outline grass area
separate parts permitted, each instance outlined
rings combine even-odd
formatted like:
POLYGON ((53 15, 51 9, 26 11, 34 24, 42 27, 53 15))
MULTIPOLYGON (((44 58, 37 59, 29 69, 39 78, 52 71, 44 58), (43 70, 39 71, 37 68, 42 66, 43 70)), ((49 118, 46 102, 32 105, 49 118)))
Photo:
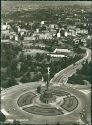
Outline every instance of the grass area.
POLYGON ((20 107, 23 106, 27 105, 32 103, 33 99, 36 95, 34 93, 30 92, 29 92, 25 94, 24 94, 21 96, 20 97, 17 102, 20 107))
POLYGON ((35 114, 41 115, 50 116, 51 115, 52 116, 56 115, 60 115, 64 113, 60 111, 55 108, 46 108, 35 106, 32 106, 22 109, 30 113, 35 114))
POLYGON ((73 111, 78 105, 78 101, 75 96, 70 96, 72 97, 68 97, 64 98, 64 103, 60 106, 69 112, 73 111))

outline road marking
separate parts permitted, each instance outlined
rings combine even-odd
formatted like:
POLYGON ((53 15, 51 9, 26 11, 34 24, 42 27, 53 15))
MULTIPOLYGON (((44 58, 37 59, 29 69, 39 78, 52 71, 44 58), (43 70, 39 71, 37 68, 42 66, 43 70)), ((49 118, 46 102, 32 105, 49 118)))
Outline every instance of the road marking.
POLYGON ((6 93, 5 89, 4 91, 1 92, 1 95, 7 94, 6 93))
POLYGON ((77 121, 77 123, 82 124, 84 124, 84 122, 79 118, 77 121))
POLYGON ((2 101, 3 100, 5 96, 1 96, 2 101))
POLYGON ((33 106, 33 104, 30 104, 20 107, 20 109, 26 108, 32 106, 33 106))
POLYGON ((88 90, 78 90, 84 93, 85 94, 87 94, 91 92, 88 90))
POLYGON ((5 115, 10 115, 8 112, 7 113, 5 109, 1 109, 1 112, 5 115))
POLYGON ((53 86, 60 86, 60 84, 53 84, 53 86))
POLYGON ((13 124, 14 119, 7 119, 6 122, 12 122, 13 124))

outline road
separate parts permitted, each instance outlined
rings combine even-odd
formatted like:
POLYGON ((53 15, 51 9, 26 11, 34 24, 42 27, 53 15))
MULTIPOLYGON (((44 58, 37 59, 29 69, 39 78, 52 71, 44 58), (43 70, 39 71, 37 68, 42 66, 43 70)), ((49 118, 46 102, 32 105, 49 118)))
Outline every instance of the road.
POLYGON ((67 83, 68 77, 72 76, 75 72, 76 73, 77 68, 78 69, 81 69, 82 67, 82 62, 86 60, 88 60, 89 63, 91 59, 91 50, 86 48, 85 47, 86 51, 86 56, 85 56, 74 64, 73 64, 62 70, 55 74, 55 75, 50 81, 50 83, 57 83, 55 84, 59 83, 60 84, 67 83))
POLYGON ((56 74, 54 78, 51 81, 53 87, 54 84, 55 88, 57 86, 63 90, 69 92, 78 98, 79 102, 78 107, 73 111, 68 114, 64 115, 48 116, 37 115, 29 113, 24 111, 18 106, 17 101, 20 96, 24 93, 31 91, 34 91, 37 87, 37 86, 45 84, 42 82, 38 82, 28 83, 20 85, 13 86, 2 91, 1 94, 1 109, 2 113, 4 113, 7 119, 6 122, 11 122, 15 119, 20 121, 21 123, 36 124, 48 124, 46 123, 54 124, 58 122, 59 121, 61 123, 71 123, 78 122, 80 119, 80 113, 84 108, 87 114, 89 114, 90 110, 90 97, 89 95, 90 91, 90 87, 84 86, 73 86, 70 84, 55 84, 57 83, 61 83, 63 79, 66 79, 71 75, 76 72, 76 69, 79 69, 81 66, 81 62, 83 62, 83 60, 90 59, 90 50, 88 49, 86 49, 86 56, 82 59, 77 62, 76 61, 76 65, 71 65, 65 69, 56 74), (85 92, 83 91, 85 88, 85 92))
POLYGON ((87 100, 87 96, 86 98, 85 94, 78 90, 72 87, 63 85, 62 84, 61 89, 69 92, 77 97, 79 101, 79 104, 77 108, 73 111, 68 114, 64 115, 50 116, 35 115, 35 114, 28 113, 24 111, 17 105, 17 101, 21 94, 25 93, 29 91, 34 91, 37 87, 38 86, 42 84, 44 84, 39 82, 40 83, 29 83, 22 85, 17 86, 12 88, 12 87, 9 89, 5 91, 7 92, 2 92, 1 105, 1 111, 5 114, 7 118, 7 122, 9 122, 9 120, 17 119, 18 120, 22 122, 23 123, 29 123, 36 124, 38 120, 38 124, 43 124, 50 123, 54 122, 53 123, 59 122, 58 121, 63 123, 76 122, 79 120, 79 112, 83 110, 81 109, 87 109, 87 110, 89 109, 90 111, 88 103, 85 102, 89 102, 87 100))

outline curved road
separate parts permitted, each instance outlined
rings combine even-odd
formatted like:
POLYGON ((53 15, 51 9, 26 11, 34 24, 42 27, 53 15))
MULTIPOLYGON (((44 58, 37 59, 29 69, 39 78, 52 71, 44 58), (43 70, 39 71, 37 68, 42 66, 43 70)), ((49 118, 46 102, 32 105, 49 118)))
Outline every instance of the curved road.
MULTIPOLYGON (((52 84, 50 85, 58 86, 63 90, 67 91, 76 96, 77 99, 78 97, 79 103, 78 108, 69 114, 57 116, 47 116, 37 115, 35 116, 34 114, 28 113, 22 110, 17 104, 17 100, 22 94, 27 92, 30 91, 34 91, 37 87, 38 86, 43 84, 45 83, 39 82, 32 82, 34 83, 29 83, 22 85, 18 85, 8 88, 1 92, 1 112, 5 114, 7 119, 6 122, 11 122, 15 119, 18 120, 23 123, 42 124, 48 124, 46 123, 54 124, 58 122, 63 123, 71 123, 78 122, 80 119, 80 113, 84 108, 86 111, 86 113, 89 113, 90 109, 90 99, 87 98, 89 97, 88 95, 89 93, 89 86, 88 89, 87 89, 84 86, 79 88, 74 86, 73 88, 70 84, 66 85, 62 84, 63 85, 57 84, 52 84), (88 91, 84 93, 83 90, 82 92, 83 87, 86 89, 84 90, 88 90, 88 91)), ((86 56, 82 59, 77 62, 76 61, 76 65, 71 65, 65 69, 61 71, 57 74, 55 76, 51 81, 51 83, 60 83, 63 81, 61 80, 70 76, 68 75, 75 73, 76 69, 80 68, 81 63, 84 60, 88 59, 90 62, 90 53, 91 53, 89 49, 86 49, 86 56)))
POLYGON ((86 60, 88 60, 89 63, 91 60, 91 50, 86 48, 85 47, 86 51, 86 56, 85 56, 74 64, 73 64, 62 70, 55 74, 55 75, 50 81, 50 83, 58 83, 62 84, 65 83, 63 84, 67 83, 68 77, 72 76, 76 71, 77 69, 81 69, 82 67, 82 62, 86 60))
MULTIPOLYGON (((22 122, 22 123, 37 124, 35 123, 42 124, 51 123, 53 124, 58 122, 59 121, 61 123, 77 122, 79 120, 80 116, 79 112, 83 110, 81 109, 84 109, 88 111, 89 107, 89 106, 90 105, 86 104, 87 100, 87 98, 84 93, 81 92, 71 87, 70 87, 63 85, 60 87, 59 86, 59 90, 61 87, 61 89, 69 92, 77 97, 79 101, 79 105, 78 106, 74 111, 69 113, 69 114, 64 115, 50 116, 35 115, 30 113, 28 113, 24 111, 17 105, 17 101, 20 96, 24 93, 28 92, 29 91, 34 91, 38 85, 43 84, 41 83, 33 83, 29 84, 29 83, 25 85, 19 85, 21 86, 11 88, 10 90, 5 93, 2 93, 1 110, 6 116, 7 118, 7 123, 10 120, 16 119, 22 122)), ((56 89, 56 86, 55 87, 56 89)))

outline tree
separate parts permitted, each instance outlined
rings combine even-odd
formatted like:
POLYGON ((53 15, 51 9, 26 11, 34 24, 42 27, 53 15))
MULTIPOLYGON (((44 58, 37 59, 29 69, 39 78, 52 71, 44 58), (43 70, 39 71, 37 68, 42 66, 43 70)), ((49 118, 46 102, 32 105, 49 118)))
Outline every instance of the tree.
POLYGON ((36 58, 37 61, 39 61, 41 57, 39 53, 37 53, 35 58, 36 58))
POLYGON ((30 82, 30 76, 28 76, 28 73, 27 75, 23 75, 20 81, 21 82, 25 83, 30 82))
POLYGON ((16 59, 13 59, 11 63, 10 68, 11 71, 10 72, 12 76, 16 76, 17 68, 17 63, 18 63, 16 59))
POLYGON ((37 89, 37 93, 41 93, 41 86, 38 86, 37 89))
POLYGON ((12 86, 19 84, 17 83, 14 76, 12 76, 8 79, 8 83, 9 87, 12 86))
POLYGON ((1 112, 0 113, 0 122, 4 122, 6 119, 5 115, 1 112))
POLYGON ((20 121, 14 120, 13 119, 13 124, 16 125, 20 125, 20 121))
POLYGON ((47 57, 47 61, 50 61, 51 58, 48 54, 47 57))
POLYGON ((85 63, 82 64, 82 66, 81 73, 87 75, 88 75, 88 61, 86 59, 85 63))
POLYGON ((56 125, 60 125, 59 121, 58 123, 57 121, 56 125))

